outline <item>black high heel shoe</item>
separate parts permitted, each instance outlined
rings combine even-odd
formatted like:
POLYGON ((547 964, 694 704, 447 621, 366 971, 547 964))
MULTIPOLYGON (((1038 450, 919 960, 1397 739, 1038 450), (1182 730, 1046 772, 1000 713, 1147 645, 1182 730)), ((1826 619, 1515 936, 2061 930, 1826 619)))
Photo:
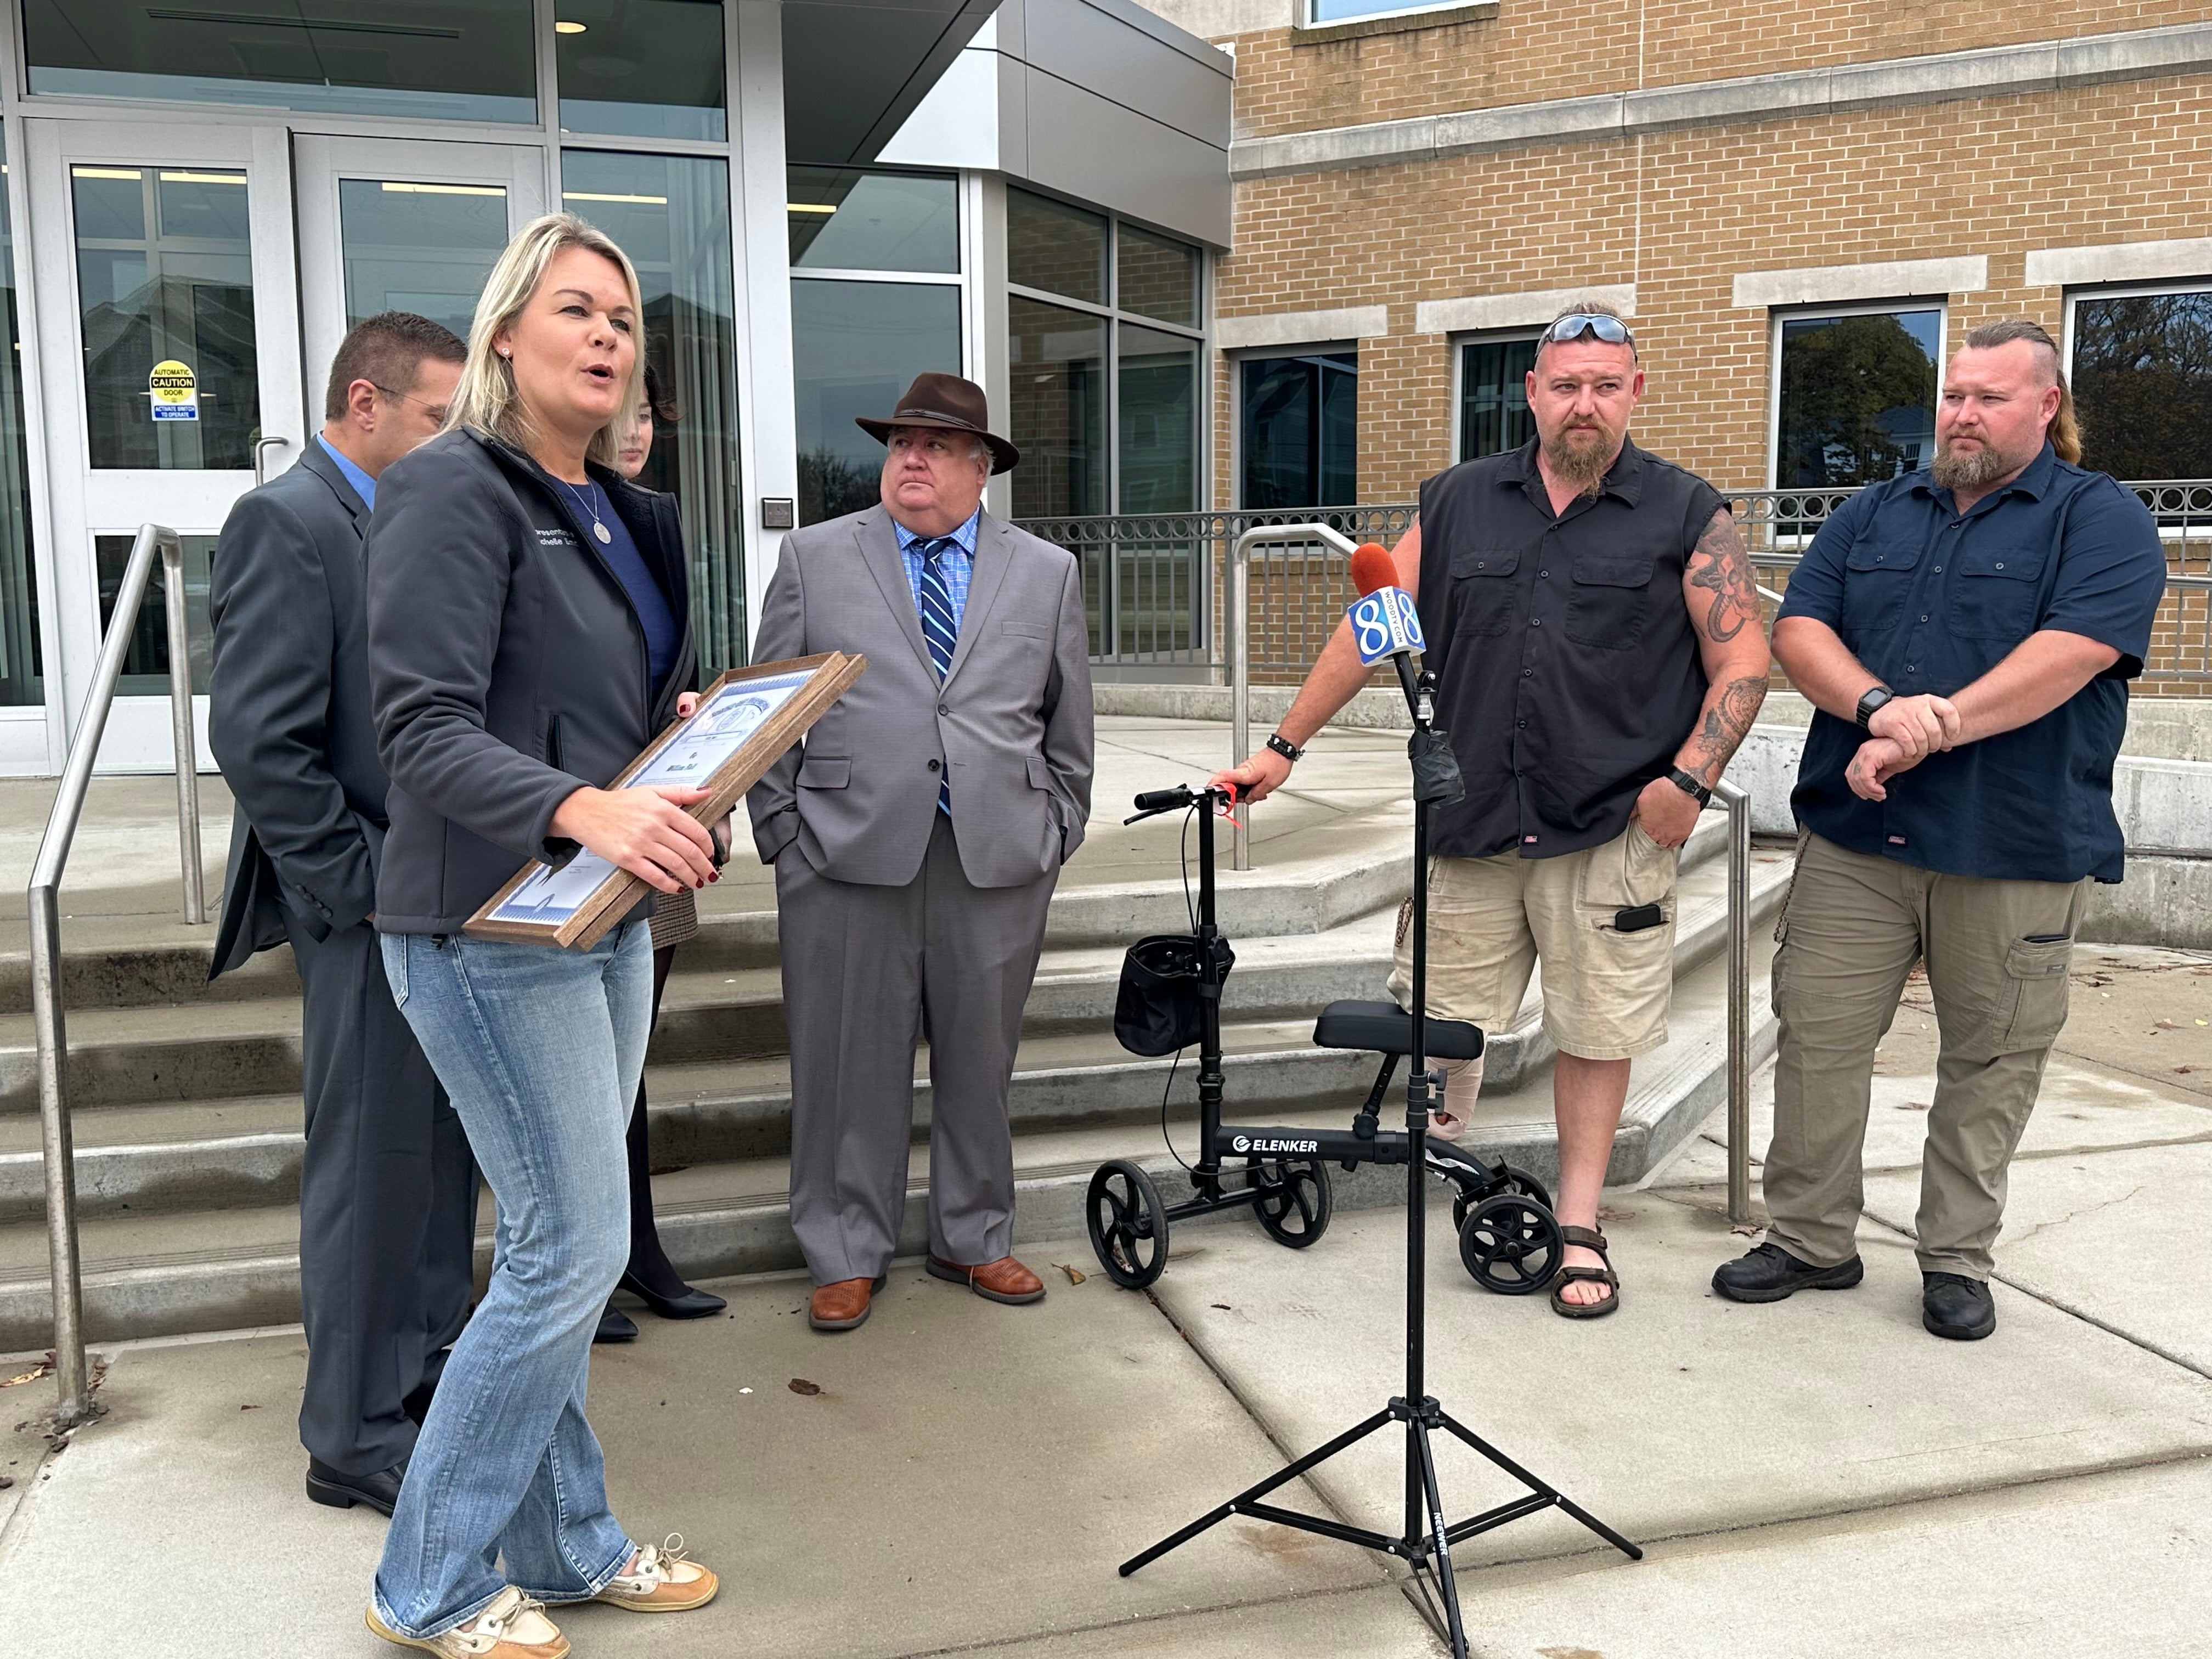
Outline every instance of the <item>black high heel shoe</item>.
POLYGON ((665 1297, 650 1288, 635 1275, 626 1271, 619 1281, 620 1287, 642 1299, 654 1314, 665 1319, 681 1320, 702 1318, 723 1312, 728 1304, 723 1297, 687 1285, 675 1297, 665 1297))

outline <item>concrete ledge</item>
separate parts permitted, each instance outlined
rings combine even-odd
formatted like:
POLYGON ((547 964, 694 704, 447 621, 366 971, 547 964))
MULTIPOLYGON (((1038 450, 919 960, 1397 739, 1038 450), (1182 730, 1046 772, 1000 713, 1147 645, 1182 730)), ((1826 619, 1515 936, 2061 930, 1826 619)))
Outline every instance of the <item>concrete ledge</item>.
POLYGON ((1988 287, 1988 261, 1982 255, 1949 258, 1779 270, 1738 274, 1734 280, 1733 305, 1745 308, 1980 292, 1988 287))
POLYGON ((2034 250, 2026 255, 2026 283, 2035 287, 2160 280, 2212 275, 2212 237, 2180 240, 2034 250))
POLYGON ((1216 344, 1224 350, 1291 345, 1305 346, 1388 334, 1387 308, 1382 305, 1292 313, 1271 313, 1216 319, 1216 344))
POLYGON ((1572 304, 1592 303, 1608 306, 1626 316, 1635 315, 1636 286, 1632 283, 1492 295, 1418 302, 1414 332, 1424 335, 1522 327, 1541 327, 1572 304))
POLYGON ((2185 25, 1726 79, 1234 141, 1229 149, 1231 177, 1245 179, 1319 170, 1416 162, 1460 154, 1841 112, 2051 91, 2066 87, 2185 74, 2212 68, 2212 22, 2185 25))

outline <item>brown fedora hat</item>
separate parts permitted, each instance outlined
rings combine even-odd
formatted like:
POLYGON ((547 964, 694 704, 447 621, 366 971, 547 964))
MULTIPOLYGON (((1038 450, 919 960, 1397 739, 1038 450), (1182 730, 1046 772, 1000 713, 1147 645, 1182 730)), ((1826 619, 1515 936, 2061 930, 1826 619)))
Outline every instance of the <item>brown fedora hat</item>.
POLYGON ((967 432, 981 439, 993 453, 993 474, 1008 471, 1018 464, 1021 453, 1015 445, 989 431, 987 398, 981 388, 968 380, 945 374, 933 372, 920 374, 900 399, 892 416, 884 420, 857 416, 855 423, 878 441, 887 443, 891 428, 900 426, 934 428, 967 432))

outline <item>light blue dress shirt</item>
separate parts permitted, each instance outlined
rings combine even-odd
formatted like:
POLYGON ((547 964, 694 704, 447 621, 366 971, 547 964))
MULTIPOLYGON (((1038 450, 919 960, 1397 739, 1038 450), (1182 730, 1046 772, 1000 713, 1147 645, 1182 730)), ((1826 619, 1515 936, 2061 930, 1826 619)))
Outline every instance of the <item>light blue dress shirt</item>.
POLYGON ((322 434, 317 433, 314 440, 338 467, 342 474, 370 509, 374 509, 376 484, 374 479, 325 440, 322 434))
MULTIPOLYGON (((940 570, 951 601, 956 636, 963 618, 966 601, 972 580, 974 556, 980 520, 980 507, 950 534, 962 556, 940 559, 940 570)), ((929 538, 920 537, 894 520, 894 526, 918 616, 921 611, 921 586, 926 559, 918 544, 929 538)))

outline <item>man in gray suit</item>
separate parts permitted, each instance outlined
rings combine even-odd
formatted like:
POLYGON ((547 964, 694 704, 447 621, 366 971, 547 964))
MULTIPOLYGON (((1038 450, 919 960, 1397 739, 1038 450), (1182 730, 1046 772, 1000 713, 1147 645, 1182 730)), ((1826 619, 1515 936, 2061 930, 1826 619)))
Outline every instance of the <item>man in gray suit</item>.
POLYGON ((753 657, 765 662, 832 650, 866 654, 868 672, 748 797, 760 857, 775 866, 793 1091, 792 1216, 815 1283, 809 1318, 817 1330, 850 1330, 864 1322, 896 1244, 905 1212, 916 1047, 927 1036, 932 1085, 928 1272, 1001 1304, 1036 1302, 1045 1286, 1011 1254, 1015 1192, 1007 1101, 1014 1057, 1058 871, 1084 838, 1095 744, 1080 572, 1070 554, 981 511, 985 479, 1018 463, 1016 447, 991 432, 982 390, 950 374, 917 379, 889 420, 858 422, 888 446, 878 507, 793 532, 768 589, 753 657))
POLYGON ((224 903, 210 978, 289 939, 303 988, 302 1064, 306 1141, 301 1170, 300 1261, 309 1362, 300 1422, 311 1499, 340 1508, 364 1503, 389 1514, 446 1346, 461 1330, 471 1295, 476 1173, 464 1132, 391 995, 371 919, 388 789, 370 716, 361 548, 380 472, 439 429, 458 377, 464 343, 444 326, 410 313, 386 313, 355 326, 332 361, 324 428, 291 470, 239 500, 214 552, 209 597, 214 637, 209 737, 236 804, 224 903))

